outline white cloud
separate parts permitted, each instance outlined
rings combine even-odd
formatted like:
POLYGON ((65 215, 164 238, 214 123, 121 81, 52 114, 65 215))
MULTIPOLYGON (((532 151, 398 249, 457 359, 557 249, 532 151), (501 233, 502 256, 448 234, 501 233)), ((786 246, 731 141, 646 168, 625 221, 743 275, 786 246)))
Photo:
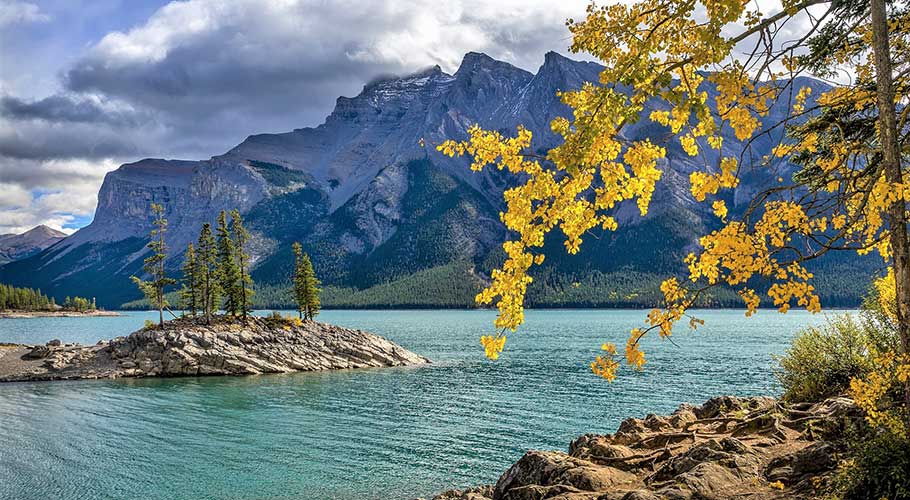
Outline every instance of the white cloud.
POLYGON ((0 3, 0 27, 15 24, 26 23, 45 22, 50 20, 49 16, 41 12, 37 5, 30 3, 12 0, 2 0, 0 3))
POLYGON ((105 174, 118 166, 114 159, 98 160, 4 160, 0 165, 0 176, 5 180, 0 186, 0 233, 20 233, 40 224, 45 224, 56 229, 73 232, 63 226, 92 215, 97 202, 97 193, 105 174))
POLYGON ((17 209, 30 204, 32 200, 30 192, 17 184, 8 183, 0 183, 0 206, 7 207, 13 209, 17 209))

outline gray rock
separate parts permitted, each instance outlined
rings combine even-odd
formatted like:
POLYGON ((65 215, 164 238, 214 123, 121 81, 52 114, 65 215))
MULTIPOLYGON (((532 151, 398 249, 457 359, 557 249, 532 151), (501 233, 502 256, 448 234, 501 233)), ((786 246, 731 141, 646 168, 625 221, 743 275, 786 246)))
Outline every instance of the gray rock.
POLYGON ((529 451, 507 471, 500 477, 495 486, 492 498, 496 500, 516 500, 534 497, 545 490, 547 496, 566 491, 601 491, 634 481, 636 476, 615 468, 599 466, 586 460, 576 458, 560 452, 529 451))
MULTIPOLYGON (((813 429, 835 420, 843 425, 844 417, 863 419, 854 402, 844 398, 835 398, 816 404, 792 405, 764 397, 738 398, 726 396, 712 399, 700 406, 683 405, 669 417, 650 415, 643 419, 625 419, 615 435, 585 434, 572 441, 568 453, 530 450, 501 476, 492 491, 470 500, 717 500, 735 498, 746 500, 819 498, 818 485, 828 482, 838 463, 838 441, 817 441, 814 433, 798 431, 811 419, 813 429)), ((436 500, 462 500, 461 491, 445 493, 436 500)))
POLYGON ((46 343, 46 346, 51 347, 57 347, 61 346, 61 341, 58 339, 52 339, 46 343))
POLYGON ((40 359, 45 358, 49 356, 51 352, 50 348, 46 346, 39 346, 41 345, 31 348, 33 349, 24 356, 30 359, 40 359))

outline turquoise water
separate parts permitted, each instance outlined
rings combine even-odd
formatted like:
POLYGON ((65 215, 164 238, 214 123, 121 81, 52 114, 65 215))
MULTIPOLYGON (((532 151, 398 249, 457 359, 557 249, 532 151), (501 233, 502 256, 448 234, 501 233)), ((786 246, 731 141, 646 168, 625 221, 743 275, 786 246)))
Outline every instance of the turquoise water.
MULTIPOLYGON (((824 316, 797 311, 782 315, 767 310, 748 320, 741 311, 702 311, 706 324, 695 333, 678 333, 675 344, 654 339, 643 346, 649 358, 644 373, 623 372, 612 385, 592 376, 587 366, 604 340, 623 344, 630 328, 642 324, 643 311, 562 310, 529 312, 521 333, 510 335, 503 358, 493 363, 484 358, 477 338, 487 331, 495 314, 488 311, 324 311, 320 320, 376 332, 436 361, 427 367, 236 377, 0 384, 0 499, 405 499, 453 488, 492 482, 528 448, 566 449, 570 440, 585 432, 612 433, 623 417, 670 412, 681 402, 697 403, 719 394, 756 395, 776 392, 770 369, 772 353, 781 353, 795 330, 824 320, 824 316)), ((129 333, 155 314, 130 313, 116 318, 0 319, 0 342, 42 343, 52 338, 85 343, 129 333)))

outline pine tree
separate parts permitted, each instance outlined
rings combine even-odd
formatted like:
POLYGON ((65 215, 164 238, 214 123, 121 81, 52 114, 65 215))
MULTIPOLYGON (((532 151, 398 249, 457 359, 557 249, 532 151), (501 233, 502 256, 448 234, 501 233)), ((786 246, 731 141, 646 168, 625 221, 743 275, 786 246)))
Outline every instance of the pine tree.
POLYGON ((189 243, 185 255, 185 259, 182 268, 183 275, 182 282, 183 282, 180 294, 182 308, 192 316, 195 317, 199 308, 199 281, 197 269, 197 259, 195 249, 193 243, 189 243))
POLYGON ((21 310, 53 310, 57 308, 53 298, 49 297, 42 293, 40 289, 19 288, 8 285, 0 284, 0 310, 6 309, 21 310))
POLYGON ((201 305, 201 310, 207 323, 211 322, 212 316, 218 307, 220 292, 217 275, 216 244, 209 223, 204 223, 196 246, 196 267, 198 275, 201 305))
POLYGON ((224 309, 226 314, 238 315, 240 311, 240 273, 236 261, 236 250, 227 223, 227 215, 225 211, 221 211, 218 221, 217 234, 218 281, 225 298, 224 309))
POLYGON ((297 305, 299 318, 303 319, 303 315, 306 308, 306 276, 304 270, 302 248, 299 242, 294 242, 292 246, 294 257, 293 292, 294 299, 297 305))
POLYGON ((152 203, 151 208, 154 219, 152 223, 154 227, 150 233, 150 240, 147 246, 153 253, 145 259, 143 269, 151 278, 148 282, 134 276, 132 278, 150 303, 156 305, 159 312, 159 327, 163 328, 163 311, 168 305, 165 295, 165 288, 177 282, 173 279, 166 276, 165 261, 167 257, 167 247, 164 237, 167 230, 167 220, 164 216, 164 209, 162 205, 152 203))
POLYGON ((239 210, 235 209, 231 211, 231 230, 236 247, 236 261, 239 272, 239 282, 238 293, 240 313, 245 321, 252 310, 253 282, 249 273, 249 266, 250 256, 245 252, 245 248, 250 236, 249 232, 245 229, 239 210))
POLYGON ((308 254, 304 254, 302 260, 302 267, 304 279, 304 293, 305 313, 306 319, 313 320, 319 314, 321 306, 319 297, 321 282, 316 276, 310 259, 308 254))

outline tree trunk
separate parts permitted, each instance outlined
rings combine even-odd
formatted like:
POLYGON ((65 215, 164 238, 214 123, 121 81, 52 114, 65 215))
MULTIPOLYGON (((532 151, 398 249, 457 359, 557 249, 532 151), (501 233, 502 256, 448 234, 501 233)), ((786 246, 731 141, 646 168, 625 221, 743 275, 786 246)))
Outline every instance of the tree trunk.
MULTIPOLYGON (((890 183, 901 183, 903 179, 895 108, 892 69, 889 41, 889 32, 885 0, 871 0, 871 16, 873 36, 873 47, 876 71, 877 98, 879 111, 879 132, 885 178, 890 183)), ((890 236, 890 242, 896 286, 896 312, 900 341, 901 354, 910 354, 910 241, 907 229, 906 204, 902 199, 891 206, 888 213, 890 236)), ((910 382, 906 382, 904 389, 904 404, 908 419, 907 425, 910 430, 910 382)))
POLYGON ((162 298, 163 296, 163 291, 159 289, 158 294, 159 321, 159 328, 163 328, 163 307, 164 309, 163 302, 162 298))
POLYGON ((243 256, 243 244, 238 245, 239 256, 241 284, 241 298, 242 318, 245 323, 247 319, 247 306, 246 283, 245 277, 246 275, 245 266, 243 256))
POLYGON ((211 294, 210 285, 211 287, 210 278, 210 274, 207 268, 206 271, 203 289, 203 305, 204 309, 203 313, 206 324, 210 324, 211 294))

